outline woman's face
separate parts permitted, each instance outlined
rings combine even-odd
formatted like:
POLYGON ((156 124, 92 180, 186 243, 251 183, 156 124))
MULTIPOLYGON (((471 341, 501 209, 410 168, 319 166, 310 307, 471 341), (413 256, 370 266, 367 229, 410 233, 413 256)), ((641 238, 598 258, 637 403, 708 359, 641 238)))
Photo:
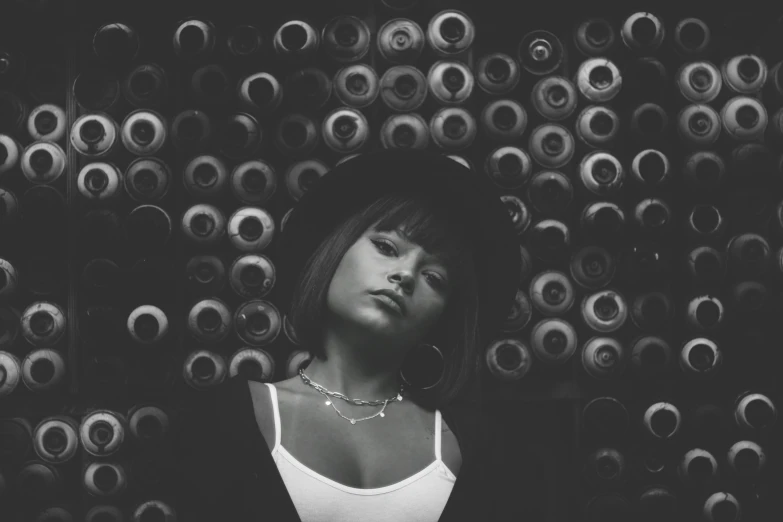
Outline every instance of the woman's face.
POLYGON ((375 330, 382 336, 391 336, 409 346, 419 342, 441 319, 451 293, 449 276, 444 265, 416 244, 409 242, 398 231, 378 232, 371 226, 346 252, 336 270, 328 290, 327 305, 331 312, 346 321, 360 324, 365 328, 375 330), (403 312, 397 311, 371 293, 383 289, 390 290, 400 295, 404 302, 403 312))

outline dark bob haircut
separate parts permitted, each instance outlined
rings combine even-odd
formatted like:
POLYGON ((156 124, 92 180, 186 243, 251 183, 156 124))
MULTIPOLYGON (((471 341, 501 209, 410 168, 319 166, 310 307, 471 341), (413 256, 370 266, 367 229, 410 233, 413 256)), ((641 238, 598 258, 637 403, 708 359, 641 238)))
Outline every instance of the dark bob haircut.
POLYGON ((480 376, 484 358, 478 325, 478 293, 473 260, 473 247, 459 225, 462 216, 455 216, 446 208, 423 194, 398 192, 384 196, 361 209, 338 225, 320 244, 306 262, 301 276, 293 292, 289 318, 300 343, 321 360, 327 360, 322 341, 326 314, 327 293, 334 274, 346 251, 372 226, 378 231, 398 231, 405 239, 418 245, 444 262, 453 289, 441 320, 422 341, 436 345, 444 355, 445 363, 443 377, 437 385, 427 390, 410 389, 412 400, 423 407, 433 410, 456 401, 478 404, 481 398, 480 376))

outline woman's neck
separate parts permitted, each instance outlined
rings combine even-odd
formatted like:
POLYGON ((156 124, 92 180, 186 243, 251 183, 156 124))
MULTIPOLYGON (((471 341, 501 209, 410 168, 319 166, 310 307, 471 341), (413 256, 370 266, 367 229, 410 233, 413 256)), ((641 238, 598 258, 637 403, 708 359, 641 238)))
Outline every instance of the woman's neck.
MULTIPOLYGON (((400 392, 400 382, 396 371, 390 371, 378 373, 369 373, 358 367, 334 356, 330 356, 326 362, 314 357, 309 365, 304 369, 304 373, 307 378, 331 392, 339 392, 351 399, 356 399, 368 401, 381 401, 393 398, 400 392)), ((303 386, 307 386, 303 381, 303 386)), ((317 392, 314 388, 310 388, 317 392)))

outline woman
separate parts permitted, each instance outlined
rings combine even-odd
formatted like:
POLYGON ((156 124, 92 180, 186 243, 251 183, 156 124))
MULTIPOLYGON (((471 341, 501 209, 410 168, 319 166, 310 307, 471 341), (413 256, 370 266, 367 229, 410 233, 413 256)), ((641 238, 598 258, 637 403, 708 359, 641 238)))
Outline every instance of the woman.
POLYGON ((297 376, 277 383, 252 382, 237 376, 224 383, 201 410, 180 420, 181 434, 177 446, 181 477, 177 509, 187 520, 361 521, 546 520, 542 467, 519 440, 509 441, 499 423, 481 411, 480 378, 484 348, 507 316, 518 285, 520 256, 518 240, 499 195, 487 180, 445 156, 419 151, 378 151, 357 156, 336 166, 307 191, 290 215, 278 246, 279 274, 274 301, 288 311, 298 339, 315 357, 297 376), (423 356, 439 355, 443 366, 434 372, 423 356), (435 383, 412 377, 424 364, 435 383))

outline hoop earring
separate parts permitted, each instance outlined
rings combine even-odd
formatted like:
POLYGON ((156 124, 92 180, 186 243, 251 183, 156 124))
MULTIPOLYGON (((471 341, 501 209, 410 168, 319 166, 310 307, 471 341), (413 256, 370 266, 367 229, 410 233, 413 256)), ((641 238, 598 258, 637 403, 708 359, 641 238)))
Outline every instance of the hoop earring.
POLYGON ((431 343, 420 343, 416 349, 410 351, 406 356, 401 367, 399 374, 405 384, 415 389, 422 390, 428 390, 433 388, 441 382, 445 374, 445 359, 441 350, 431 343))

